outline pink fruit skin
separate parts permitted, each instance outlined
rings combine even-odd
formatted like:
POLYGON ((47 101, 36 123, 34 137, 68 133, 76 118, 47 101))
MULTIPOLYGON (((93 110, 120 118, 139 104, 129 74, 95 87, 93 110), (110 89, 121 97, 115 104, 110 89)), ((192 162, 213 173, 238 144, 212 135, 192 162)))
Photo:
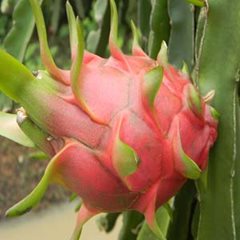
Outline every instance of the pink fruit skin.
MULTIPOLYGON (((183 150, 203 171, 206 167, 209 149, 217 138, 217 120, 212 117, 210 107, 201 99, 201 114, 196 114, 189 106, 188 102, 189 88, 192 84, 187 76, 170 65, 163 66, 163 80, 154 100, 153 107, 149 106, 143 88, 144 75, 160 64, 142 53, 131 56, 124 55, 120 52, 116 52, 108 59, 101 58, 85 51, 82 69, 79 78, 79 86, 82 98, 91 111, 87 111, 71 92, 70 81, 66 84, 59 83, 61 91, 57 94, 47 94, 39 89, 39 95, 44 96, 45 101, 38 101, 39 106, 43 108, 48 103, 48 109, 43 117, 32 113, 32 119, 36 118, 40 126, 55 138, 65 139, 65 146, 54 164, 54 175, 53 179, 75 192, 81 197, 86 207, 97 211, 111 212, 132 209, 142 212, 151 223, 155 210, 172 197, 182 186, 186 180, 184 173, 184 166, 179 156, 178 145, 181 144, 183 150), (115 143, 117 138, 132 148, 137 154, 139 161, 136 171, 126 176, 120 176, 114 162, 114 153, 115 143)), ((64 73, 66 79, 70 79, 70 71, 64 73)))

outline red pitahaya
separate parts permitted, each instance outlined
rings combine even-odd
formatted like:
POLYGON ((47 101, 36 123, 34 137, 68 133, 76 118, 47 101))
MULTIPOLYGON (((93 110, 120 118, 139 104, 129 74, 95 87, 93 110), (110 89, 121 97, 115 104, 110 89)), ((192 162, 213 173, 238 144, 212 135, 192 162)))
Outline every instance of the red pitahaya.
POLYGON ((50 54, 47 41, 42 14, 37 0, 31 0, 37 24, 40 41, 42 59, 48 72, 39 71, 36 77, 6 53, 0 52, 0 64, 1 80, 0 87, 4 92, 22 105, 25 110, 19 110, 17 121, 21 128, 35 143, 40 148, 53 157, 40 183, 30 195, 8 211, 7 215, 12 216, 22 214, 38 203, 45 191, 49 182, 57 182, 70 189, 81 197, 83 202, 78 217, 77 226, 72 239, 78 239, 83 223, 92 216, 100 212, 115 212, 134 209, 144 214, 149 226, 158 236, 163 237, 155 222, 155 211, 176 193, 182 186, 187 178, 196 179, 206 167, 209 149, 216 139, 217 117, 216 111, 207 104, 190 81, 187 75, 178 71, 166 62, 164 43, 157 60, 153 60, 146 55, 137 44, 136 29, 132 26, 135 33, 132 56, 124 55, 116 45, 117 27, 117 15, 115 3, 111 0, 112 23, 110 37, 110 44, 111 57, 107 59, 102 58, 84 51, 83 35, 79 21, 75 19, 71 6, 67 2, 67 11, 70 28, 70 35, 73 63, 70 71, 61 70, 57 68, 50 54), (12 67, 12 73, 3 70, 7 65, 12 67))

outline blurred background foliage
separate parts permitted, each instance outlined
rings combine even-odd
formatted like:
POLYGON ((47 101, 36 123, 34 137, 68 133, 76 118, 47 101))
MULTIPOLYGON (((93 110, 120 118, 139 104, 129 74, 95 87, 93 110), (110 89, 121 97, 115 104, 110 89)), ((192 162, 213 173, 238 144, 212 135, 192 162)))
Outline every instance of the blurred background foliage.
MULTIPOLYGON (((81 18, 85 32, 86 46, 87 50, 94 52, 101 56, 107 56, 108 54, 107 48, 109 31, 110 29, 110 12, 108 0, 73 0, 69 1, 72 5, 76 14, 81 18)), ((54 56, 59 66, 67 68, 70 66, 70 61, 69 40, 68 27, 65 8, 65 0, 44 0, 42 6, 47 27, 49 42, 53 56, 54 56)), ((30 15, 31 11, 27 0, 2 0, 1 3, 0 30, 0 46, 8 49, 14 47, 9 45, 17 45, 18 39, 11 39, 11 34, 13 34, 13 28, 18 24, 19 18, 22 18, 22 10, 25 14, 30 15)), ((131 32, 130 21, 132 20, 137 21, 137 4, 133 1, 124 0, 122 1, 117 1, 119 12, 119 20, 121 23, 119 31, 119 44, 125 52, 129 52, 131 45, 131 32)), ((23 48, 22 43, 24 42, 27 49, 23 49, 20 58, 31 70, 38 69, 42 67, 39 55, 39 44, 37 39, 37 35, 35 31, 31 34, 33 26, 26 21, 27 27, 25 24, 25 35, 20 33, 23 39, 20 46, 23 48), (31 32, 27 37, 26 32, 31 32)), ((17 50, 14 49, 11 54, 18 55, 17 50)), ((24 18, 29 20, 30 16, 24 18)))

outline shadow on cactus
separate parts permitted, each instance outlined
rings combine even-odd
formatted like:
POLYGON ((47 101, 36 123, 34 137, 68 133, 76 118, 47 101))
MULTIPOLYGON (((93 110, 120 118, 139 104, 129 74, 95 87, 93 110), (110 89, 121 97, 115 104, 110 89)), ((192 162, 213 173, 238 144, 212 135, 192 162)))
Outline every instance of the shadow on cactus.
MULTIPOLYGON (((182 186, 188 178, 197 179, 206 167, 209 150, 216 139, 217 133, 218 113, 206 103, 211 96, 201 97, 186 73, 177 70, 167 62, 167 48, 164 42, 156 61, 145 54, 138 44, 138 31, 132 23, 134 37, 132 55, 124 55, 116 44, 118 19, 116 6, 113 0, 110 1, 111 9, 111 28, 109 42, 111 56, 106 59, 84 51, 83 33, 80 21, 75 17, 69 2, 66 6, 70 32, 72 66, 70 71, 59 69, 50 54, 42 12, 37 0, 30 0, 35 17, 41 48, 41 57, 47 71, 39 71, 34 75, 20 63, 4 51, 0 50, 0 89, 23 107, 17 111, 16 121, 8 125, 9 133, 4 135, 20 143, 30 146, 32 142, 52 158, 41 181, 30 195, 7 211, 6 216, 16 216, 27 212, 40 201, 49 183, 58 183, 78 194, 82 199, 83 203, 79 211, 76 227, 71 240, 79 239, 82 226, 89 218, 101 212, 117 212, 127 210, 136 210, 142 213, 153 232, 161 239, 165 239, 155 220, 156 210, 173 196, 182 186), (11 125, 15 130, 11 131, 11 125)), ((7 118, 13 120, 13 115, 2 114, 7 118)))

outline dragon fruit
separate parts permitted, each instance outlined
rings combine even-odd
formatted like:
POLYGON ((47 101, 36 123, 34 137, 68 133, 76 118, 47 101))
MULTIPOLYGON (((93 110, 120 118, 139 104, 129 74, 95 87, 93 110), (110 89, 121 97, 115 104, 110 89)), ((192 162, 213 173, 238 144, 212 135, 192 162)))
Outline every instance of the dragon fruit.
POLYGON ((72 239, 79 239, 83 223, 96 214, 102 212, 118 212, 128 210, 136 210, 144 214, 146 220, 150 227, 159 238, 165 239, 157 225, 155 218, 156 210, 170 199, 182 186, 188 178, 193 179, 199 178, 202 171, 206 168, 209 150, 216 139, 217 133, 218 115, 215 109, 207 104, 211 94, 206 97, 201 97, 197 89, 191 82, 188 74, 177 70, 167 62, 166 53, 167 49, 164 42, 156 61, 152 59, 145 54, 138 44, 138 35, 134 24, 132 24, 134 36, 132 56, 123 54, 116 44, 117 36, 117 11, 115 3, 111 0, 111 27, 109 45, 111 56, 107 59, 99 57, 84 50, 83 32, 79 20, 75 18, 71 5, 67 3, 67 12, 70 29, 70 38, 72 57, 71 71, 59 69, 54 62, 49 50, 42 12, 38 0, 30 0, 35 17, 40 41, 41 57, 47 71, 39 71, 34 75, 16 60, 4 51, 0 50, 0 89, 10 97, 22 105, 17 114, 17 122, 22 130, 35 144, 52 158, 41 181, 29 196, 8 210, 7 215, 12 216, 20 215, 28 211, 40 201, 49 183, 55 182, 61 184, 81 197, 83 203, 78 213, 77 224, 72 239), (7 66, 11 67, 11 72, 6 71, 7 66))

